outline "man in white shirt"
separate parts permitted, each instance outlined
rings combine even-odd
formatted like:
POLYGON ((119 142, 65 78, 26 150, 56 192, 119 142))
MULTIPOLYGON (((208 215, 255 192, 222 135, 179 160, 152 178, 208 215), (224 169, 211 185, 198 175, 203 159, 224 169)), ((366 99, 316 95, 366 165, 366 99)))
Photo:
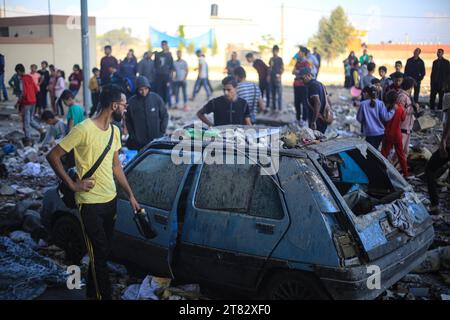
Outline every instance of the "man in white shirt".
POLYGON ((178 107, 179 101, 179 95, 180 87, 182 90, 184 106, 184 110, 188 112, 187 97, 187 85, 186 81, 188 74, 188 65, 186 61, 182 59, 182 54, 181 50, 177 50, 177 59, 174 63, 174 68, 175 70, 173 82, 174 87, 174 91, 176 99, 176 107, 178 107))
POLYGON ((208 65, 206 61, 205 56, 202 52, 202 51, 197 49, 196 54, 199 60, 198 75, 198 77, 194 87, 192 98, 189 100, 193 101, 200 90, 202 86, 203 86, 206 92, 207 98, 208 101, 210 99, 211 93, 210 88, 208 84, 208 65))

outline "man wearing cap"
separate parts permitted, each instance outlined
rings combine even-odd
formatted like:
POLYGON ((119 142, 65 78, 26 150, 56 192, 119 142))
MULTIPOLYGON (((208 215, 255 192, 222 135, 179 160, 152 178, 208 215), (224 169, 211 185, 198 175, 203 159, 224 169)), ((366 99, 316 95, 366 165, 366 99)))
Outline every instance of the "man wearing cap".
POLYGON ((126 124, 129 135, 127 143, 127 147, 132 150, 139 150, 152 141, 163 136, 166 131, 168 123, 168 113, 163 100, 160 96, 150 91, 151 89, 148 79, 145 77, 141 76, 137 78, 136 83, 137 93, 129 100, 129 104, 126 115, 126 124))
POLYGON ((436 180, 439 177, 438 172, 443 172, 441 169, 450 162, 450 93, 445 93, 443 100, 443 111, 446 116, 446 121, 444 121, 444 129, 439 147, 439 149, 435 152, 427 163, 426 172, 427 181, 428 185, 428 189, 430 196, 431 205, 430 210, 433 214, 439 214, 439 203, 438 188, 436 180))
POLYGON ((314 78, 310 68, 301 68, 298 73, 298 77, 303 80, 307 88, 307 97, 309 104, 310 108, 309 119, 309 127, 314 130, 318 130, 324 134, 327 128, 327 123, 323 119, 323 115, 327 101, 326 99, 328 99, 324 85, 315 79, 314 78))

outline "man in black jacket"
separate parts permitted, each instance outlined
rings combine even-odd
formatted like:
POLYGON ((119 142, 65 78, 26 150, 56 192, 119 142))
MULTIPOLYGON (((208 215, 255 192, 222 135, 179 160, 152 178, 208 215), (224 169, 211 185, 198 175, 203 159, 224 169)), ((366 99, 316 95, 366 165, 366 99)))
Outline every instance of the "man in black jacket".
POLYGON ((405 76, 411 77, 416 80, 416 84, 414 87, 414 102, 418 103, 421 85, 421 81, 422 81, 426 74, 424 61, 419 57, 421 53, 421 48, 416 48, 412 57, 408 59, 405 68, 405 76))
POLYGON ((162 52, 155 52, 155 60, 154 64, 155 68, 155 82, 156 86, 155 90, 161 97, 165 103, 169 103, 170 108, 169 95, 169 90, 170 82, 173 77, 174 67, 172 54, 171 53, 167 41, 162 41, 161 44, 162 52))
POLYGON ((151 88, 148 79, 145 77, 141 76, 136 79, 137 94, 130 99, 126 115, 126 123, 129 136, 127 143, 127 148, 134 150, 138 150, 142 148, 153 140, 162 137, 165 133, 167 128, 169 116, 164 102, 160 96, 150 91, 151 88))
POLYGON ((442 109, 444 92, 445 86, 449 78, 450 70, 450 62, 443 57, 444 53, 444 49, 438 49, 437 54, 438 58, 433 63, 432 71, 431 76, 431 83, 430 104, 430 108, 435 111, 435 103, 436 95, 439 94, 439 100, 438 109, 440 110, 442 109))

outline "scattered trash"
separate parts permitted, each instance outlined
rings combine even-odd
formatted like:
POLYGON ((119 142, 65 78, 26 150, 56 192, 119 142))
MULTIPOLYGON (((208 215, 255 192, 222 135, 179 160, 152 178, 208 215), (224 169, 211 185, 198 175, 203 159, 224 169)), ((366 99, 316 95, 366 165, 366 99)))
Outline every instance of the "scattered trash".
POLYGON ((11 239, 7 237, 0 237, 0 300, 28 300, 36 298, 46 291, 48 285, 57 286, 62 286, 66 284, 66 273, 63 268, 50 259, 42 256, 36 252, 26 243, 16 243, 11 239))
POLYGON ((10 154, 16 151, 16 149, 14 145, 12 144, 6 144, 4 145, 3 145, 2 149, 5 154, 10 154))
POLYGON ((428 251, 425 260, 419 265, 420 266, 413 271, 416 273, 425 273, 436 272, 442 269, 450 269, 450 246, 448 247, 440 247, 436 249, 428 251))
POLYGON ((22 194, 29 195, 33 194, 34 192, 35 194, 35 190, 28 187, 24 187, 22 188, 18 188, 17 191, 18 192, 22 194))
POLYGON ((125 291, 122 296, 122 300, 160 300, 155 294, 156 289, 160 288, 159 284, 153 280, 153 276, 146 276, 146 277, 141 284, 134 284, 129 286, 125 291))
POLYGON ((29 162, 25 164, 24 169, 23 169, 21 174, 25 176, 33 176, 35 177, 40 175, 41 173, 41 167, 39 163, 29 162))
POLYGON ((128 272, 125 266, 109 261, 108 260, 107 264, 109 271, 113 272, 121 276, 124 276, 128 274, 128 272))
POLYGON ((429 297, 430 293, 430 292, 429 288, 410 288, 409 292, 416 297, 429 297))
POLYGON ((450 301, 450 295, 446 294, 441 294, 441 300, 448 301, 450 301))

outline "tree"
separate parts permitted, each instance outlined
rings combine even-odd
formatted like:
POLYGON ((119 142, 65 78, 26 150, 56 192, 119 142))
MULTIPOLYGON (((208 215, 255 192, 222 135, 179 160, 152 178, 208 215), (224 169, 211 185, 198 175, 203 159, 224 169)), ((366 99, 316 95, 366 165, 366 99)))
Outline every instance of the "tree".
POLYGON ((333 10, 329 18, 323 17, 319 22, 319 30, 308 42, 308 47, 317 47, 318 51, 326 61, 330 61, 342 54, 346 51, 349 38, 353 29, 352 25, 349 22, 344 10, 340 5, 334 10, 333 10))
POLYGON ((131 32, 131 28, 127 28, 123 27, 120 29, 114 29, 109 31, 102 35, 97 38, 99 42, 102 46, 107 45, 115 46, 116 45, 125 46, 134 45, 140 42, 139 38, 132 37, 131 32))
POLYGON ((196 47, 195 43, 194 42, 190 42, 188 46, 187 47, 187 52, 192 55, 193 54, 195 53, 196 47))
POLYGON ((267 34, 262 36, 262 42, 258 47, 260 52, 262 52, 265 50, 270 49, 274 46, 276 42, 274 37, 270 34, 267 34))
POLYGON ((216 35, 214 35, 214 36, 211 52, 213 56, 216 56, 218 53, 218 43, 216 35))
POLYGON ((179 25, 178 28, 178 34, 180 41, 178 47, 179 50, 183 50, 185 47, 185 38, 184 25, 179 25))

